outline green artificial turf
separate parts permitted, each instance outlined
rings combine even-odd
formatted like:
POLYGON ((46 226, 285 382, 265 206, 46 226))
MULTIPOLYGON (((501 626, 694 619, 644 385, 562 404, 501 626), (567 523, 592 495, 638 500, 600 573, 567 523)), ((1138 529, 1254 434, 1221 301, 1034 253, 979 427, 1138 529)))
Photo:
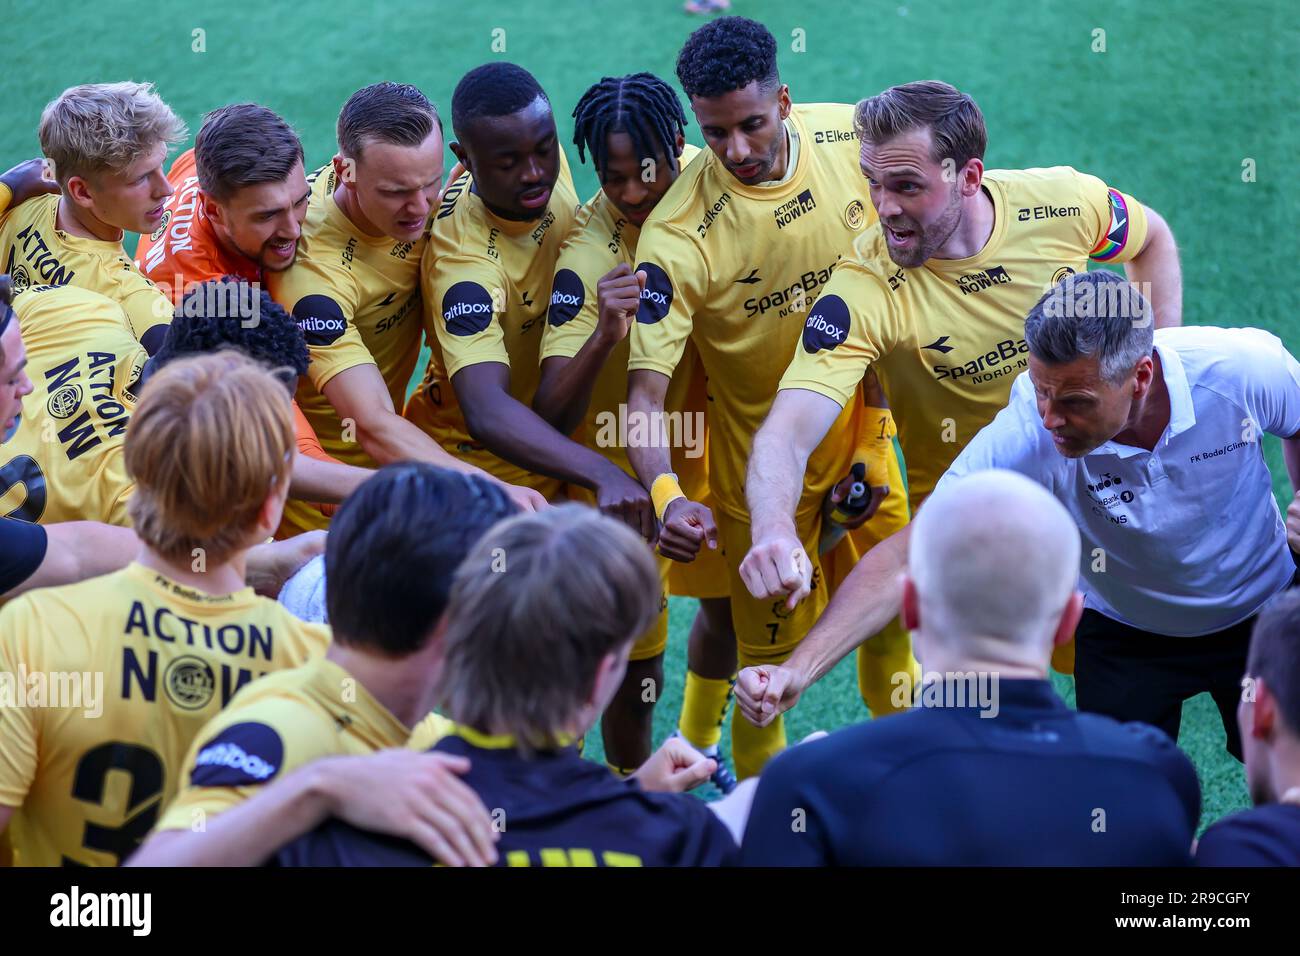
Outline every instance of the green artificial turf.
MULTIPOLYGON (((868 2, 737 0, 734 11, 763 20, 778 39, 782 75, 796 101, 854 101, 894 83, 938 76, 973 94, 989 122, 988 167, 1074 165, 1138 197, 1167 217, 1180 244, 1185 276, 1185 322, 1265 327, 1296 347, 1294 240, 1298 204, 1295 172, 1297 31, 1293 8, 1279 0, 1236 6, 1201 0, 1077 4, 1065 2, 868 2), (1253 160, 1254 181, 1242 181, 1245 161, 1253 160)), ((230 102, 255 100, 280 112, 300 130, 311 165, 333 155, 336 111, 362 85, 385 79, 416 83, 439 104, 446 121, 452 88, 464 71, 492 58, 509 58, 532 70, 551 95, 565 141, 572 133, 570 110, 583 90, 601 76, 647 69, 672 80, 675 52, 700 19, 684 15, 677 0, 554 0, 508 4, 283 2, 171 3, 147 9, 117 0, 89 4, 11 4, 7 14, 0 161, 7 165, 38 152, 36 129, 41 107, 69 84, 126 79, 149 80, 195 131, 205 111, 230 102)), ((1196 763, 1204 787, 1205 823, 1247 803, 1240 768, 1222 751, 1222 730, 1208 697, 1188 703, 1180 743, 1196 763)), ((792 738, 863 718, 853 666, 848 660, 809 692, 788 721, 792 738)), ((680 703, 686 634, 695 602, 674 598, 666 686, 656 716, 656 742, 671 732, 680 703)), ((1288 493, 1276 442, 1269 443, 1279 496, 1288 493)), ((574 165, 581 195, 596 189, 590 167, 574 165)), ((598 734, 592 734, 590 754, 600 755, 598 734)), ((1065 678, 1058 684, 1072 701, 1072 684, 1065 678)))

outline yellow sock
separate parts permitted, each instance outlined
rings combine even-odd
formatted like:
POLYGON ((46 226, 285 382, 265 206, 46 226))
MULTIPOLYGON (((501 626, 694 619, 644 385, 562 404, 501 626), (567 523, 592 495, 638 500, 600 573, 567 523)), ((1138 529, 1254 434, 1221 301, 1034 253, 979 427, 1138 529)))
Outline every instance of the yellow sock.
POLYGON ((702 750, 718 745, 721 738, 721 729, 731 698, 735 677, 728 679, 714 679, 702 677, 689 670, 686 676, 684 696, 679 725, 680 734, 695 748, 702 750))
POLYGON ((904 629, 900 618, 895 618, 886 628, 860 646, 857 651, 858 680, 860 692, 865 703, 875 718, 907 710, 911 702, 910 691, 919 686, 921 669, 912 654, 910 633, 904 629), (904 682, 898 674, 908 674, 908 680, 904 682))
POLYGON ((736 777, 741 780, 757 775, 771 758, 785 748, 787 743, 784 729, 783 716, 777 716, 767 727, 757 728, 738 712, 733 717, 731 728, 732 752, 736 777))
POLYGON ((620 778, 625 779, 633 774, 639 768, 628 768, 617 766, 606 760, 605 762, 608 769, 615 775, 620 778))
POLYGON ((1075 664, 1075 642, 1073 638, 1067 643, 1054 647, 1051 659, 1051 667, 1062 674, 1073 675, 1075 664))

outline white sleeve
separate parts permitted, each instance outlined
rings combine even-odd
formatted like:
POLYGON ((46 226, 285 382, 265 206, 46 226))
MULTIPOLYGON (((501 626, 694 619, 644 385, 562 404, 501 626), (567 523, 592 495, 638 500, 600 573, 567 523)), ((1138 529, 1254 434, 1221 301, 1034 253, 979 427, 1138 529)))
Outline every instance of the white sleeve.
POLYGON ((1052 445, 1038 415, 1033 388, 1028 373, 1024 372, 1015 381, 1008 404, 971 441, 960 453, 936 484, 936 491, 947 481, 973 473, 990 469, 1005 469, 1017 472, 1052 490, 1051 476, 1059 454, 1052 445))
POLYGON ((1244 369, 1247 406, 1260 430, 1287 439, 1300 433, 1300 364, 1276 335, 1259 329, 1245 328, 1233 330, 1247 356, 1244 369))

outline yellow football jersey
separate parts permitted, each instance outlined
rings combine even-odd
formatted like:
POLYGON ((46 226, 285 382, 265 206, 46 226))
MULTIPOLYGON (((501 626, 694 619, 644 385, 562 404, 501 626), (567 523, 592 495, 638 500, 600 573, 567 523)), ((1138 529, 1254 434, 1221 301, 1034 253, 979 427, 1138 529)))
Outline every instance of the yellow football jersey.
MULTIPOLYGON (((414 242, 364 235, 334 202, 337 174, 330 164, 312 173, 308 212, 294 265, 285 271, 266 274, 268 288, 275 300, 292 312, 307 340, 310 361, 306 378, 299 385, 296 399, 327 453, 346 463, 364 467, 378 467, 355 439, 344 441, 342 421, 321 391, 334 376, 358 365, 375 364, 388 387, 395 409, 401 409, 421 346, 419 268, 429 232, 414 242)), ((289 501, 286 506, 286 524, 303 529, 327 527, 327 520, 309 503, 289 501)))
POLYGON ((929 259, 921 268, 903 269, 892 262, 879 225, 861 236, 850 259, 840 266, 810 315, 779 387, 807 389, 847 404, 868 366, 874 366, 892 407, 906 464, 912 507, 917 507, 965 445, 1006 405, 1013 380, 1027 367, 1028 349, 1024 339, 1024 317, 1051 284, 1070 274, 1087 270, 1088 261, 1123 262, 1136 256, 1145 242, 1148 221, 1141 204, 1098 179, 1067 167, 986 171, 983 182, 995 210, 993 233, 977 255, 961 260, 929 259))
POLYGON ((156 826, 158 830, 189 829, 208 815, 220 813, 258 794, 259 788, 318 758, 340 755, 363 755, 387 748, 406 746, 411 731, 377 701, 352 675, 326 657, 317 657, 305 665, 271 675, 252 684, 196 735, 175 781, 179 792, 156 826))
POLYGON ((133 333, 151 355, 160 346, 174 311, 172 302, 162 290, 140 273, 119 242, 82 238, 58 229, 56 224, 60 195, 50 194, 31 199, 0 215, 0 256, 5 264, 3 270, 11 275, 17 299, 30 288, 42 285, 71 285, 97 292, 118 303, 128 317, 133 333))
MULTIPOLYGON (((795 105, 787 122, 793 167, 781 183, 758 186, 739 184, 711 151, 690 165, 657 206, 641 232, 637 250, 638 268, 647 271, 647 284, 631 335, 630 370, 650 369, 671 376, 683 354, 688 337, 693 338, 708 375, 711 403, 709 484, 718 507, 742 520, 747 514, 743 487, 751 440, 766 415, 808 311, 861 230, 875 218, 867 186, 859 170, 852 106, 839 104, 795 105)), ((799 511, 805 515, 818 511, 829 488, 847 473, 854 449, 857 424, 847 409, 810 461, 799 511)))
POLYGON ((274 601, 257 596, 250 587, 222 597, 199 593, 137 563, 118 572, 65 587, 41 589, 20 597, 0 610, 0 804, 18 808, 8 827, 19 864, 31 865, 115 865, 132 853, 174 793, 182 759, 199 731, 247 683, 266 672, 292 667, 324 653, 329 643, 329 629, 300 621, 274 601))
POLYGON ((127 502, 134 485, 126 473, 124 451, 126 431, 137 400, 131 390, 148 355, 136 340, 121 306, 102 295, 74 285, 33 287, 16 299, 14 306, 23 334, 34 391, 23 399, 21 421, 11 440, 0 446, 0 514, 46 524, 75 520, 92 520, 128 526, 127 502))
MULTIPOLYGON (((540 360, 554 357, 571 358, 577 355, 597 329, 599 312, 597 290, 600 279, 622 262, 634 268, 640 228, 626 220, 601 189, 579 209, 573 229, 561 247, 556 265, 546 323, 542 336, 540 360)), ((579 438, 634 477, 635 473, 626 454, 625 428, 620 428, 620 409, 626 406, 630 338, 626 338, 610 352, 592 388, 587 414, 579 438)), ((684 403, 697 362, 694 349, 688 342, 688 354, 674 372, 665 404, 665 412, 705 412, 704 404, 687 410, 684 403)), ((682 170, 701 152, 698 147, 687 144, 678 162, 682 170)), ((681 477, 681 467, 677 460, 683 450, 674 446, 674 468, 681 477)), ((702 452, 705 438, 702 428, 700 434, 689 436, 698 441, 698 450, 702 452)))
POLYGON ((546 213, 538 220, 519 222, 502 219, 491 213, 471 188, 472 180, 467 171, 448 187, 433 222, 432 235, 421 264, 426 337, 432 352, 422 383, 407 405, 405 416, 433 437, 448 452, 509 483, 531 486, 551 498, 559 492, 560 481, 531 473, 492 454, 471 438, 450 380, 461 368, 489 361, 509 366, 512 396, 530 407, 538 381, 540 347, 558 251, 575 222, 578 203, 567 160, 560 150, 560 169, 546 213))

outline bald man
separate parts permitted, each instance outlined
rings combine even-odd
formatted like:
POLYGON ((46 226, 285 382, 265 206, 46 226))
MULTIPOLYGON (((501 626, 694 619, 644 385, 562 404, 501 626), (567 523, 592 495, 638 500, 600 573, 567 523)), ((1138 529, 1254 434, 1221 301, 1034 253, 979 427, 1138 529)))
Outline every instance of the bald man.
MULTIPOLYGON (((1083 608, 1077 584, 1081 537, 1067 510, 1041 486, 1011 471, 989 470, 942 483, 912 523, 902 584, 902 611, 924 673, 915 708, 890 720, 861 723, 776 757, 762 775, 741 850, 746 865, 976 865, 1170 866, 1187 864, 1201 806, 1194 768, 1167 736, 1150 726, 1071 711, 1046 679, 1053 646, 1069 640, 1083 608)), ((905 673, 898 674, 898 693, 909 694, 905 673)))

